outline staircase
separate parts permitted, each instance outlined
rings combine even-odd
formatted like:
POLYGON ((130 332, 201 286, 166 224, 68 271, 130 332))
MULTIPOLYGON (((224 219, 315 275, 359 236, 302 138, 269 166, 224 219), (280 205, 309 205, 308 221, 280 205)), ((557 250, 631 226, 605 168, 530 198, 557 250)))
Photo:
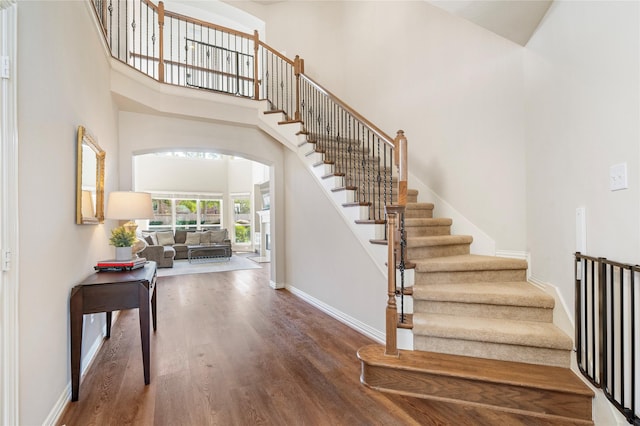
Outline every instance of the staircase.
MULTIPOLYGON (((569 369, 573 346, 572 339, 552 324, 554 299, 526 280, 527 262, 522 260, 470 254, 471 236, 451 234, 452 219, 433 217, 434 204, 418 202, 418 191, 409 190, 405 216, 407 243, 406 257, 411 271, 405 290, 409 324, 398 324, 402 328, 409 328, 412 333, 412 346, 401 351, 398 357, 384 356, 384 347, 376 345, 361 348, 358 353, 362 366, 361 382, 375 389, 417 397, 482 406, 540 424, 591 424, 593 392, 569 369)), ((385 262, 387 249, 384 237, 384 221, 372 219, 375 215, 368 206, 354 202, 361 188, 351 184, 362 177, 350 175, 340 164, 346 161, 347 142, 342 149, 326 152, 314 136, 302 131, 300 124, 293 124, 297 131, 290 128, 283 132, 298 138, 292 144, 325 188, 354 219, 354 226, 377 230, 359 233, 373 235, 370 239, 379 262, 385 262)))
POLYGON ((413 351, 402 350, 398 358, 384 356, 384 348, 377 346, 363 347, 358 354, 362 364, 362 382, 373 388, 408 395, 475 405, 479 404, 503 412, 515 413, 537 424, 591 424, 593 392, 570 370, 573 343, 571 339, 553 324, 554 299, 527 281, 527 261, 470 254, 471 236, 451 235, 451 219, 433 217, 433 205, 417 202, 417 192, 412 190, 406 210, 407 260, 414 268, 414 282, 411 290, 413 310, 412 317, 413 351))
MULTIPOLYGON (((592 392, 569 370, 572 341, 552 324, 553 299, 526 281, 526 261, 470 255, 471 236, 451 235, 451 219, 433 217, 433 204, 418 202, 418 191, 409 191, 405 214, 407 237, 407 259, 411 267, 404 291, 410 321, 397 326, 412 333, 398 357, 384 356, 384 348, 377 345, 362 348, 358 354, 362 364, 362 382, 372 388, 418 397, 484 406, 537 420, 535 424, 590 424, 592 392)), ((298 57, 290 60, 260 41, 258 34, 228 33, 215 47, 209 44, 210 34, 226 33, 228 29, 167 11, 148 2, 135 14, 113 22, 105 3, 92 1, 107 43, 115 57, 163 83, 193 87, 189 73, 205 71, 212 81, 236 81, 222 92, 258 101, 265 98, 259 127, 294 151, 309 167, 346 217, 351 217, 356 237, 371 247, 367 249, 379 265, 384 265, 387 260, 384 206, 397 201, 394 155, 407 155, 390 137, 304 74, 304 61, 298 57), (210 67, 209 63, 189 63, 180 37, 163 37, 165 21, 167 28, 183 25, 204 49, 222 49, 242 58, 254 58, 253 66, 234 69, 210 67), (128 38, 136 33, 123 30, 134 26, 144 13, 158 23, 159 45, 172 46, 158 51, 158 58, 147 57, 140 61, 140 52, 125 52, 125 57, 119 57, 121 44, 137 45, 128 38), (166 65, 186 63, 184 79, 180 72, 165 73, 166 65)), ((139 31, 139 48, 155 46, 157 33, 147 30, 146 40, 139 31)), ((394 330, 393 313, 388 321, 390 330, 394 330)), ((116 2, 116 16, 120 16, 120 2, 116 2)), ((401 184, 406 184, 406 169, 401 184)), ((205 87, 217 91, 220 87, 205 87)))

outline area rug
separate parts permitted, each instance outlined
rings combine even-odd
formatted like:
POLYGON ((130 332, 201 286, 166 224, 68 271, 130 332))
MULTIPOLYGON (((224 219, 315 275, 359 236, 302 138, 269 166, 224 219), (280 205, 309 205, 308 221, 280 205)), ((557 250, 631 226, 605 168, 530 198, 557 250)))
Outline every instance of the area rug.
POLYGON ((180 275, 189 274, 205 273, 231 271, 237 270, 261 268, 262 267, 245 257, 233 255, 228 261, 224 260, 218 260, 210 262, 198 263, 189 263, 187 259, 175 260, 172 268, 158 268, 157 274, 159 277, 180 275))

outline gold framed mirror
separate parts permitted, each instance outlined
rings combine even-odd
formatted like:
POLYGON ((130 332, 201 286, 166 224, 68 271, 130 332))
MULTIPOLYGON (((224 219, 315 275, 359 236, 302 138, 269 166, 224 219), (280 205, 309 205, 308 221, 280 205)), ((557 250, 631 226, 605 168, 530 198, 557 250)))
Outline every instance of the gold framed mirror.
POLYGON ((102 150, 93 136, 82 126, 78 126, 77 133, 77 183, 76 188, 76 224, 98 224, 104 222, 104 185, 105 151, 102 150))

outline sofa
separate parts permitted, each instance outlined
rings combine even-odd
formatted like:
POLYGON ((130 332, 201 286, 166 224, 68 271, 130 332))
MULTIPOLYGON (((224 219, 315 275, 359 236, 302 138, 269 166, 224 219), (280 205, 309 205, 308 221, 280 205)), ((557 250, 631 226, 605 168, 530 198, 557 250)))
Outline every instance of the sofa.
POLYGON ((200 247, 227 247, 227 252, 231 254, 231 242, 229 238, 227 229, 213 230, 199 231, 191 230, 161 231, 142 231, 142 237, 147 245, 143 250, 138 253, 139 256, 157 262, 157 266, 161 268, 168 268, 173 267, 174 260, 179 259, 187 259, 188 255, 189 249, 200 247))

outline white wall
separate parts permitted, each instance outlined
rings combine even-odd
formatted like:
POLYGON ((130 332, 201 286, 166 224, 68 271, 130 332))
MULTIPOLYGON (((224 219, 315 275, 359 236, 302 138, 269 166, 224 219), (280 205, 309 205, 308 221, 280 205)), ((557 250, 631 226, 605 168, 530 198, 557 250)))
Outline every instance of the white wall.
POLYGON ((591 2, 555 1, 537 31, 528 44, 525 58, 527 123, 527 231, 533 277, 539 281, 557 286, 573 317, 574 285, 573 254, 576 250, 575 212, 578 207, 586 207, 587 243, 586 254, 636 264, 640 262, 640 205, 638 172, 640 155, 640 7, 638 2, 621 2, 599 1, 591 2), (609 191, 609 166, 624 162, 628 165, 629 189, 613 192, 609 191))
MULTIPOLYGON (((110 191, 118 187, 117 115, 108 89, 109 69, 86 2, 69 1, 65 2, 29 1, 18 4, 18 72, 19 218, 19 278, 20 424, 31 425, 42 424, 70 382, 69 350, 69 297, 71 288, 91 272, 97 260, 112 256, 113 248, 108 245, 107 235, 113 224, 107 221, 104 225, 75 225, 76 127, 81 124, 90 130, 106 153, 106 190, 110 191)), ((96 316, 94 323, 85 320, 83 357, 104 326, 104 316, 96 316)))
POLYGON ((288 150, 285 153, 285 173, 286 259, 286 272, 287 286, 291 286, 379 332, 385 332, 385 316, 387 280, 373 260, 363 248, 341 215, 328 200, 326 194, 295 153, 288 150))
POLYGON ((254 180, 252 172, 253 168, 252 162, 247 160, 235 160, 229 162, 228 177, 228 187, 230 193, 253 193, 253 188, 254 180))
MULTIPOLYGON (((334 2, 311 1, 307 2, 279 2, 264 8, 269 34, 269 44, 291 56, 298 54, 305 59, 306 72, 393 137, 397 129, 405 130, 409 143, 409 168, 416 178, 496 241, 496 249, 524 251, 526 245, 525 182, 522 47, 424 2, 409 1, 377 2, 334 2)), ((431 201, 427 192, 418 197, 423 201, 431 201)))
POLYGON ((149 154, 135 156, 135 189, 139 191, 160 192, 219 193, 225 193, 227 189, 227 169, 230 163, 225 159, 210 160, 193 158, 166 157, 149 154))
POLYGON ((231 158, 226 156, 216 159, 188 158, 169 156, 150 155, 139 155, 135 157, 135 190, 157 192, 214 193, 251 193, 255 182, 263 182, 268 179, 268 167, 260 163, 240 158, 231 158))

